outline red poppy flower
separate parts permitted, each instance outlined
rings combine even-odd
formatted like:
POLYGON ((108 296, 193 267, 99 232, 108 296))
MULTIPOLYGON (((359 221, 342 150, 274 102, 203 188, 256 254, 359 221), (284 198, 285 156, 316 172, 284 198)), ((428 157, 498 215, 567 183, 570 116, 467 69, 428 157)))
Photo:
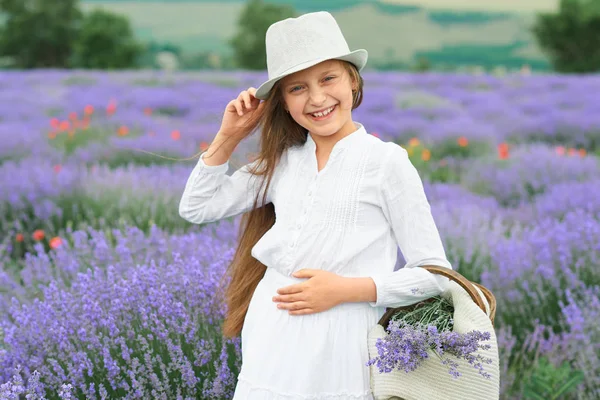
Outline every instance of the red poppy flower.
POLYGON ((120 126, 117 132, 119 136, 124 136, 128 134, 129 132, 129 128, 125 126, 120 126))
POLYGON ((35 241, 40 241, 44 239, 45 235, 44 231, 40 229, 38 229, 33 232, 32 237, 35 241))
POLYGON ((49 244, 52 249, 55 249, 62 245, 62 240, 61 238, 57 236, 58 237, 54 237, 50 240, 49 244))

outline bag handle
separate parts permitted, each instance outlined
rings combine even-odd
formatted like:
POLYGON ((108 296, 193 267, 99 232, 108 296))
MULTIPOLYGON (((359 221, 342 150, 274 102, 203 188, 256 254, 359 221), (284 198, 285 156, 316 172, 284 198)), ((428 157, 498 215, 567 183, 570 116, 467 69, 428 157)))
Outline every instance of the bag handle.
MULTIPOLYGON (((477 290, 474 286, 475 285, 483 292, 489 304, 490 314, 490 318, 493 324, 495 309, 495 298, 489 290, 481 285, 470 281, 456 271, 449 268, 432 265, 420 266, 434 274, 443 276, 455 282, 464 289, 479 308, 487 315, 487 306, 477 290)), ((378 323, 386 328, 392 316, 399 310, 400 310, 412 307, 412 305, 393 308, 387 308, 385 313, 381 318, 378 323)))

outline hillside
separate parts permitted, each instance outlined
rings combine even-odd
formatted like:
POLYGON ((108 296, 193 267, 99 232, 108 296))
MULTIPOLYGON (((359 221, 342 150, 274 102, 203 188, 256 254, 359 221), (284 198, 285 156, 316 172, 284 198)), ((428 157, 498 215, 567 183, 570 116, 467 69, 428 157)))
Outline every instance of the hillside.
MULTIPOLYGON (((492 0, 488 1, 474 0, 327 0, 328 7, 334 7, 342 8, 367 3, 380 3, 395 6, 423 7, 429 9, 439 9, 457 11, 488 11, 499 12, 497 11, 520 12, 553 11, 557 9, 560 0, 530 0, 526 1, 518 0, 492 0)), ((270 2, 292 4, 298 9, 302 8, 307 4, 311 7, 317 6, 322 8, 324 1, 320 0, 269 0, 270 2)), ((196 3, 203 3, 212 2, 212 0, 136 0, 134 1, 147 3, 150 2, 173 3, 183 2, 196 3)), ((223 0, 222 3, 231 3, 240 2, 243 0, 223 0)), ((108 0, 87 0, 87 2, 105 2, 108 0)), ((133 0, 110 0, 113 2, 125 2, 133 0)))
MULTIPOLYGON (((547 63, 529 31, 529 27, 535 17, 533 13, 475 10, 471 11, 429 8, 415 5, 373 0, 330 0, 326 2, 314 0, 271 0, 271 2, 292 4, 301 13, 324 9, 335 15, 352 48, 367 48, 374 63, 380 64, 388 62, 410 62, 423 55, 436 62, 455 64, 480 64, 488 66, 500 64, 515 68, 526 62, 539 69, 547 68, 547 63)), ((144 41, 153 40, 162 43, 172 43, 188 53, 209 52, 225 55, 231 52, 226 40, 234 35, 237 18, 244 5, 244 1, 234 0, 209 1, 205 0, 136 0, 85 0, 82 5, 85 11, 99 6, 125 15, 132 21, 137 35, 144 41)))

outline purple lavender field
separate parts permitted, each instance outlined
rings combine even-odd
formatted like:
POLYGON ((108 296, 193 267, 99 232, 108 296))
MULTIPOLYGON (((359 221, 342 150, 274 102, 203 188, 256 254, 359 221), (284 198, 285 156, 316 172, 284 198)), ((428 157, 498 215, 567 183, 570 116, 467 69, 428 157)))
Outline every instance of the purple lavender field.
MULTIPOLYGON (((218 129, 224 105, 242 89, 260 84, 263 73, 103 73, 47 71, 43 72, 0 72, 0 398, 95 399, 229 399, 232 393, 240 363, 239 340, 223 340, 219 326, 224 314, 222 276, 235 247, 238 217, 205 226, 190 225, 178 216, 178 203, 187 178, 197 159, 191 158, 207 146, 218 129)), ((509 75, 505 77, 433 74, 366 73, 365 100, 354 116, 375 136, 404 145, 421 174, 450 261, 460 273, 489 287, 498 298, 496 329, 501 351, 502 399, 525 399, 526 387, 539 376, 558 386, 574 371, 583 371, 584 379, 561 398, 600 399, 600 138, 600 77, 534 76, 509 75), (553 368, 542 368, 541 360, 548 360, 553 368)), ((251 160, 258 139, 253 135, 239 147, 231 162, 231 172, 251 160)))

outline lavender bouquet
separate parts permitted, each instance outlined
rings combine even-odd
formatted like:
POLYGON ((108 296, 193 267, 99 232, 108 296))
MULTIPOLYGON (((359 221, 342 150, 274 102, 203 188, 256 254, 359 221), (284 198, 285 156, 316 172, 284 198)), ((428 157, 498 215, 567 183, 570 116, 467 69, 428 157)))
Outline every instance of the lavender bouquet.
POLYGON ((484 371, 483 364, 492 364, 492 359, 477 353, 480 349, 489 350, 492 345, 480 343, 491 339, 491 333, 474 330, 466 333, 460 333, 453 331, 454 323, 453 318, 454 308, 448 299, 440 296, 436 296, 410 307, 398 310, 390 319, 387 329, 388 334, 376 341, 378 356, 369 360, 367 366, 375 365, 381 373, 389 373, 396 369, 407 372, 415 371, 421 364, 433 354, 438 356, 442 365, 447 366, 450 374, 455 379, 461 376, 455 358, 464 359, 477 370, 481 376, 489 379, 491 375, 484 371), (455 357, 444 357, 450 355, 455 357))

